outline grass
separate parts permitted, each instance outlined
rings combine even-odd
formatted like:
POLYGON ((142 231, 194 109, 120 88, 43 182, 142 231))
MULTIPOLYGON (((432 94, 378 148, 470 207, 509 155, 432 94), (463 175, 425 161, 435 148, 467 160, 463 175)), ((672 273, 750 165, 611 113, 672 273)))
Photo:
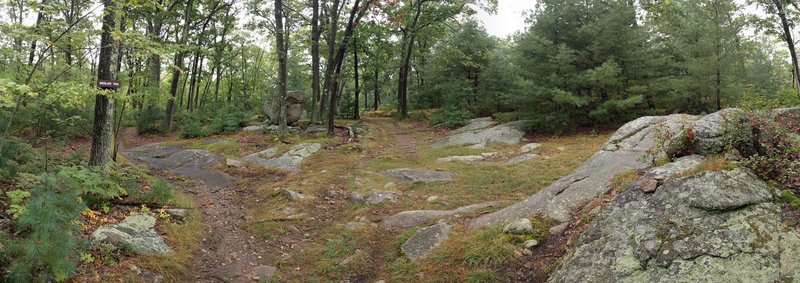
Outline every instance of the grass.
POLYGON ((716 172, 730 170, 736 168, 736 165, 727 159, 722 156, 707 156, 700 165, 687 171, 679 173, 676 177, 684 177, 696 175, 703 172, 716 172))
MULTIPOLYGON (((372 229, 346 230, 341 225, 362 215, 377 220, 404 210, 421 209, 447 209, 487 201, 516 202, 540 190, 575 169, 607 140, 610 134, 561 136, 538 140, 542 145, 536 152, 539 157, 514 165, 506 165, 504 160, 519 155, 519 145, 491 145, 483 149, 472 149, 464 147, 449 147, 434 149, 428 145, 440 136, 419 122, 398 122, 388 119, 372 118, 361 124, 362 132, 359 143, 324 149, 305 160, 301 166, 301 172, 284 175, 273 182, 263 182, 264 176, 236 169, 237 173, 249 175, 238 183, 244 187, 252 187, 256 198, 262 198, 253 212, 254 219, 248 223, 248 230, 271 241, 296 243, 298 247, 289 257, 279 263, 280 277, 287 282, 310 282, 355 281, 386 279, 392 282, 454 282, 484 282, 505 281, 498 269, 509 261, 519 258, 517 244, 529 239, 543 240, 554 223, 548 219, 532 218, 537 234, 513 236, 502 234, 502 227, 494 227, 473 231, 461 226, 458 218, 452 219, 454 227, 449 240, 420 262, 413 263, 400 253, 400 245, 415 233, 416 229, 394 232, 372 229), (411 185, 399 183, 392 188, 383 188, 387 183, 395 181, 379 174, 385 170, 402 167, 446 170, 456 175, 453 182, 411 185), (377 206, 355 203, 341 199, 325 200, 323 192, 330 189, 367 194, 376 191, 395 191, 401 194, 400 201, 377 206), (496 156, 479 163, 437 163, 436 158, 457 155, 472 155, 496 151, 496 156), (291 202, 273 195, 276 188, 285 188, 318 197, 315 201, 291 202), (286 221, 276 220, 272 212, 290 206, 309 215, 305 219, 286 221), (311 239, 298 240, 299 236, 286 230, 289 225, 311 232, 311 239), (439 196, 437 203, 427 202, 426 198, 434 195, 439 196), (402 138, 406 139, 405 144, 397 142, 402 138), (356 258, 341 264, 348 257, 356 258)), ((287 137, 291 143, 312 142, 335 145, 332 139, 301 140, 296 137, 287 137)), ((253 142, 241 144, 246 147, 255 147, 253 142)))

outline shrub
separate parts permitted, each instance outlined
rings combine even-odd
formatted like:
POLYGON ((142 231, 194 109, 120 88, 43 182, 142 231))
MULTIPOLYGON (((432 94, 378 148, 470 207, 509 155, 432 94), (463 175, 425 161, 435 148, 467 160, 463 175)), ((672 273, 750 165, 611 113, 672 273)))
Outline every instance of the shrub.
POLYGON ((167 182, 159 178, 152 186, 150 191, 146 193, 136 196, 140 200, 147 203, 162 204, 166 204, 174 200, 175 196, 173 191, 173 187, 167 182))
POLYGON ((758 132, 759 142, 757 153, 744 161, 744 165, 752 170, 761 178, 769 181, 773 181, 782 187, 794 192, 800 192, 800 149, 797 144, 793 141, 790 134, 800 134, 800 125, 795 121, 789 121, 785 123, 778 123, 764 117, 752 115, 751 121, 753 121, 754 127, 758 132))
POLYGON ((163 129, 161 127, 164 117, 164 109, 159 108, 150 106, 152 107, 144 107, 136 117, 136 123, 137 133, 142 134, 162 133, 163 129))
POLYGON ((78 166, 76 167, 62 167, 57 176, 62 180, 70 182, 72 186, 80 192, 82 198, 90 207, 113 199, 119 198, 127 193, 125 189, 111 179, 106 177, 103 172, 96 168, 90 168, 78 166))
POLYGON ((474 117, 474 116, 470 111, 462 109, 452 109, 446 108, 441 111, 435 114, 431 115, 429 120, 431 124, 447 128, 455 128, 461 126, 466 125, 468 121, 474 117))
POLYGON ((0 180, 9 180, 15 178, 18 173, 21 172, 31 171, 28 163, 31 163, 35 159, 33 147, 20 139, 15 138, 7 139, 3 145, 2 154, 0 154, 0 180))
POLYGON ((79 201, 80 191, 75 189, 69 177, 62 175, 45 174, 41 178, 41 182, 31 189, 32 197, 27 203, 25 211, 19 218, 16 225, 17 232, 21 235, 20 239, 10 243, 9 251, 12 258, 8 272, 8 279, 15 282, 48 281, 65 281, 75 270, 75 259, 78 254, 79 245, 77 236, 78 230, 76 222, 85 206, 79 201))
POLYGON ((202 124, 198 121, 189 121, 182 126, 179 135, 182 138, 192 138, 208 136, 208 132, 203 128, 202 124))

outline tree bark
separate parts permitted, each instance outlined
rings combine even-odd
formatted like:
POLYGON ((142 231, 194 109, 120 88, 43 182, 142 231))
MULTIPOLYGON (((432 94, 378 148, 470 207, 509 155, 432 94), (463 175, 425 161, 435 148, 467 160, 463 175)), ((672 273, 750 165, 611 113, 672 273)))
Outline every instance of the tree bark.
POLYGON ((374 88, 373 107, 373 111, 375 111, 378 109, 379 99, 380 88, 379 85, 380 85, 378 80, 379 78, 379 71, 377 65, 374 71, 374 88))
MULTIPOLYGON (((174 110, 174 104, 177 92, 178 85, 183 67, 183 63, 184 51, 177 51, 175 58, 175 67, 173 71, 170 92, 170 97, 167 103, 164 121, 162 126, 165 131, 169 131, 171 127, 171 123, 174 110)), ((187 39, 190 25, 190 14, 193 4, 193 0, 187 0, 184 16, 184 24, 182 32, 178 42, 181 46, 185 44, 187 39)))
MULTIPOLYGON (((113 98, 101 94, 96 95, 93 126, 92 143, 90 155, 89 166, 104 166, 111 161, 113 138, 113 121, 114 103, 113 98)), ((101 43, 98 66, 98 80, 116 80, 116 42, 112 34, 115 28, 116 5, 112 0, 105 3, 102 28, 101 43)))
POLYGON ((319 0, 312 0, 312 18, 311 23, 312 27, 311 36, 312 76, 312 101, 311 122, 314 123, 321 122, 321 114, 319 113, 320 103, 320 55, 319 42, 321 34, 321 30, 319 24, 319 4, 320 6, 319 0))
POLYGON ((354 91, 355 95, 354 104, 354 111, 353 120, 360 120, 359 95, 360 90, 359 87, 359 82, 358 67, 359 63, 358 54, 357 39, 355 36, 353 39, 354 71, 354 91))
POLYGON ((408 117, 407 95, 408 87, 408 79, 410 71, 410 59, 413 49, 414 43, 416 39, 416 31, 422 9, 423 0, 418 0, 415 6, 416 12, 411 25, 407 30, 403 30, 402 46, 404 50, 401 50, 401 64, 399 72, 398 85, 398 104, 400 116, 400 119, 404 119, 408 117))
MULTIPOLYGON (((784 35, 783 37, 786 43, 789 50, 792 62, 792 66, 795 73, 796 74, 800 73, 800 69, 798 66, 798 60, 794 43, 791 32, 791 28, 786 15, 783 4, 780 0, 773 0, 778 15, 781 20, 784 35)), ((794 76, 795 79, 798 85, 800 85, 800 76, 794 76)), ((798 88, 797 94, 800 99, 800 88, 798 88)))
POLYGON ((328 133, 333 136, 334 132, 334 123, 338 100, 340 95, 339 89, 339 78, 341 78, 341 72, 344 59, 350 39, 352 38, 355 26, 359 23, 369 7, 374 0, 366 0, 362 8, 360 0, 355 0, 352 8, 350 12, 350 16, 344 34, 341 44, 334 60, 336 67, 333 77, 333 83, 330 92, 330 105, 328 115, 328 133))
POLYGON ((286 112, 287 82, 287 52, 286 45, 284 41, 284 29, 283 0, 275 0, 274 17, 275 15, 275 27, 276 45, 278 54, 279 72, 278 92, 279 98, 279 125, 281 134, 285 134, 287 129, 286 112))

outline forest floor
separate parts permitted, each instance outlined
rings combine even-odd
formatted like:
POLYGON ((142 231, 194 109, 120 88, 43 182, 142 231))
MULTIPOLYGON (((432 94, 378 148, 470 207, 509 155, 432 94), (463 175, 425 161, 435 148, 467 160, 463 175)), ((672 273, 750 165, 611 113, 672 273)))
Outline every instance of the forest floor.
MULTIPOLYGON (((173 137, 150 139, 125 134, 125 148, 157 142, 189 148, 206 149, 224 159, 235 159, 274 146, 284 150, 293 144, 318 141, 324 148, 303 161, 299 172, 285 172, 248 166, 238 168, 221 165, 213 169, 234 176, 235 182, 227 188, 215 187, 167 173, 177 188, 194 200, 202 217, 202 237, 185 239, 199 241, 183 271, 184 282, 314 282, 337 281, 343 282, 404 281, 451 281, 511 279, 526 265, 521 263, 532 258, 516 251, 493 258, 491 254, 474 262, 470 255, 493 247, 474 243, 484 237, 499 237, 496 226, 474 232, 466 228, 466 221, 476 214, 457 216, 449 220, 454 226, 450 241, 419 262, 411 262, 400 253, 399 246, 417 230, 413 228, 397 231, 387 231, 378 224, 382 219, 402 211, 424 209, 444 210, 487 201, 500 201, 505 206, 532 194, 573 170, 596 151, 607 139, 610 133, 593 134, 587 133, 559 136, 526 135, 523 142, 542 143, 534 159, 508 166, 505 161, 519 154, 519 145, 490 145, 483 149, 460 147, 431 148, 430 143, 448 133, 419 122, 398 122, 390 118, 369 117, 361 121, 339 121, 358 129, 360 142, 342 144, 340 138, 306 139, 295 137, 280 139, 264 133, 248 132, 199 139, 179 140, 173 137), (397 182, 379 173, 394 168, 419 168, 450 171, 456 175, 452 182, 411 185, 397 182), (397 194, 397 201, 374 204, 351 200, 357 193, 366 196, 374 192, 392 192, 397 194), (487 161, 471 163, 454 162, 438 163, 436 158, 492 152, 487 161), (279 193, 277 189, 287 189, 314 197, 301 200, 292 200, 279 193)), ((543 243, 539 257, 550 261, 554 249, 548 247, 564 246, 564 241, 550 240, 543 243)))

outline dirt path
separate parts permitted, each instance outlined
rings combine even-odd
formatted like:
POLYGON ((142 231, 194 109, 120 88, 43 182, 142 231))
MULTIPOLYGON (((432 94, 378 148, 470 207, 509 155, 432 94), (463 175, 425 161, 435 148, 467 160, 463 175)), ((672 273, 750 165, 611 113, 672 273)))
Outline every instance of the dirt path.
POLYGON ((411 159, 415 159, 418 157, 417 146, 419 139, 413 134, 415 133, 427 129, 423 127, 416 127, 409 129, 401 127, 397 124, 396 120, 392 118, 376 117, 364 118, 364 122, 374 129, 378 131, 380 137, 393 137, 392 148, 386 148, 385 151, 380 153, 380 155, 384 154, 390 150, 397 149, 401 152, 408 154, 411 159))
MULTIPOLYGON (((242 188, 234 182, 227 186, 214 186, 196 178, 186 178, 191 180, 190 185, 175 185, 179 190, 193 198, 202 212, 203 220, 203 237, 200 248, 192 257, 192 261, 187 268, 189 274, 184 282, 252 282, 257 275, 255 270, 268 270, 272 268, 265 265, 269 259, 265 243, 245 230, 246 221, 250 215, 248 204, 252 201, 251 192, 246 188, 242 188)), ((137 141, 128 143, 126 148, 130 149, 134 145, 151 145, 156 143, 137 141)), ((145 159, 150 166, 156 165, 145 159)))

